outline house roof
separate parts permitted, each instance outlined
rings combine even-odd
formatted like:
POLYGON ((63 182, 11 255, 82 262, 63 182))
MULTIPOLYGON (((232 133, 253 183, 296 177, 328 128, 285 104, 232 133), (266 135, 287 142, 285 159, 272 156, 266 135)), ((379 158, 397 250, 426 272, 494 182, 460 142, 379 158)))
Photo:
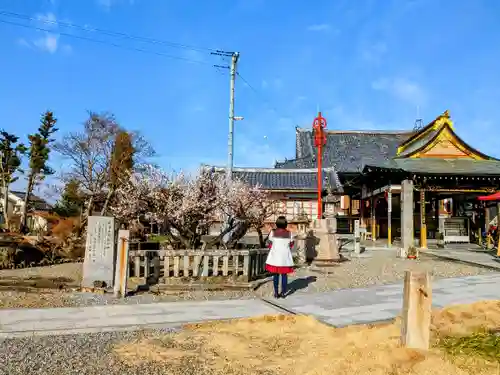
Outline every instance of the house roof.
MULTIPOLYGON (((233 168, 232 174, 234 178, 239 179, 253 186, 258 185, 267 190, 308 191, 316 191, 317 187, 317 171, 314 169, 295 169, 255 168, 233 168)), ((323 171, 323 183, 325 187, 329 184, 333 192, 343 192, 343 187, 334 168, 325 168, 323 171)), ((216 173, 225 173, 226 169, 219 167, 212 167, 216 173)))
MULTIPOLYGON (((411 136, 415 132, 411 131, 377 131, 373 130, 365 131, 350 131, 326 130, 327 140, 324 152, 323 160, 325 167, 333 167, 337 172, 352 173, 361 172, 365 164, 377 164, 382 163, 396 156, 398 146, 411 136)), ((292 160, 288 160, 276 163, 275 167, 288 169, 299 168, 316 168, 316 149, 313 142, 313 133, 311 129, 306 129, 296 128, 296 158, 292 160)))
POLYGON ((500 161, 496 160, 453 159, 431 158, 396 158, 383 163, 365 165, 364 172, 368 172, 372 169, 377 169, 398 170, 403 172, 407 172, 421 174, 460 175, 479 176, 500 176, 500 161))
MULTIPOLYGON (((31 194, 30 197, 30 203, 29 207, 37 211, 47 211, 52 209, 53 207, 43 199, 35 195, 31 194)), ((24 201, 26 194, 26 192, 16 191, 10 191, 11 195, 12 194, 21 200, 24 201)))

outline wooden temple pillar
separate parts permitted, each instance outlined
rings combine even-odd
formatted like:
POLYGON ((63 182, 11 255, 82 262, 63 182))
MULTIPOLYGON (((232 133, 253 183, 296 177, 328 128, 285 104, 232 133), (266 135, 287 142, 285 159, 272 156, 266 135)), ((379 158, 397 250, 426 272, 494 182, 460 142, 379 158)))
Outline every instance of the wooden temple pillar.
POLYGON ((440 223, 439 224, 440 218, 440 202, 439 197, 435 197, 434 200, 434 215, 435 219, 436 235, 436 239, 439 239, 439 233, 441 232, 440 223))
POLYGON ((375 201, 377 200, 372 195, 370 203, 371 209, 371 227, 372 237, 372 241, 376 241, 377 232, 376 229, 376 220, 375 201))
POLYGON ((366 229, 365 216, 364 218, 365 201, 366 200, 362 199, 360 201, 360 227, 365 227, 366 229))
MULTIPOLYGON (((498 203, 497 204, 497 228, 500 228, 500 202, 498 203)), ((497 248, 497 256, 499 256, 500 258, 500 230, 497 229, 498 236, 497 241, 498 241, 497 248)))
POLYGON ((485 205, 484 212, 485 222, 484 231, 486 234, 487 248, 489 248, 490 242, 490 236, 488 236, 490 219, 490 214, 489 216, 490 211, 486 203, 485 205))
POLYGON ((391 186, 389 186, 387 194, 387 202, 388 206, 387 211, 387 221, 388 219, 387 226, 387 241, 388 247, 392 247, 392 190, 391 186))
POLYGON ((420 248, 427 248, 427 237, 426 216, 425 195, 425 190, 421 188, 420 191, 420 248))

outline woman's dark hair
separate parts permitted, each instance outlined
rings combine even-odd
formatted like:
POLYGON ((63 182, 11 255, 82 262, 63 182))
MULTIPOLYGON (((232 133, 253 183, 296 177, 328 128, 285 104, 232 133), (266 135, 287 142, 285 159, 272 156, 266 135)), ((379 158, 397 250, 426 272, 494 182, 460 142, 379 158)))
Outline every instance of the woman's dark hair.
POLYGON ((279 216, 276 221, 276 227, 280 229, 287 229, 288 224, 287 220, 285 216, 279 216))

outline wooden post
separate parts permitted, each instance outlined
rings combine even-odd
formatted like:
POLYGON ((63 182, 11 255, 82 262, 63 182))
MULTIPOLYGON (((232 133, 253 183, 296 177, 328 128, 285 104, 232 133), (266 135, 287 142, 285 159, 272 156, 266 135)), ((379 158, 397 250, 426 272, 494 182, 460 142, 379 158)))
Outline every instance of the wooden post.
POLYGON ((361 199, 360 202, 360 226, 366 228, 366 225, 364 216, 365 200, 361 199))
POLYGON ((500 258, 500 229, 499 230, 498 228, 500 228, 500 207, 500 203, 497 203, 497 229, 498 236, 497 241, 498 241, 497 248, 497 256, 499 256, 500 258))
POLYGON ((489 216, 490 211, 488 207, 486 207, 484 208, 485 216, 485 228, 484 230, 486 234, 487 249, 489 249, 490 245, 490 237, 489 233, 490 219, 490 214, 489 216))
POLYGON ((427 248, 427 239, 426 220, 425 199, 425 190, 421 188, 420 193, 420 247, 423 248, 427 248))
POLYGON ((439 197, 435 197, 437 198, 434 198, 434 213, 435 219, 436 235, 436 239, 439 239, 439 234, 441 231, 439 223, 440 215, 440 202, 439 197))
POLYGON ((430 345, 430 332, 432 299, 432 290, 428 273, 420 273, 409 271, 405 271, 405 275, 403 297, 403 309, 401 327, 401 342, 402 346, 415 349, 428 350, 430 345))
POLYGON ((115 297, 120 297, 124 298, 127 294, 127 284, 129 269, 129 242, 130 232, 127 230, 119 230, 118 235, 118 250, 116 260, 116 271, 115 278, 114 293, 115 297))
POLYGON ((390 185, 387 194, 388 214, 388 230, 387 228, 388 247, 392 247, 392 190, 390 185))
POLYGON ((375 241, 376 239, 376 224, 375 205, 376 200, 373 196, 371 199, 371 227, 372 237, 372 241, 375 241))

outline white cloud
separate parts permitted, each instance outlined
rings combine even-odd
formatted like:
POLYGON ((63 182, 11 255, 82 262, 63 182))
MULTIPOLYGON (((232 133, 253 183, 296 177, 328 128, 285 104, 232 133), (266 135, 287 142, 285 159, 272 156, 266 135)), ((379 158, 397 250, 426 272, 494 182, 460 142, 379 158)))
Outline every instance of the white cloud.
POLYGON ((385 91, 396 97, 401 100, 409 103, 415 105, 421 105, 425 104, 427 97, 425 90, 417 83, 404 78, 382 78, 373 82, 372 83, 372 89, 379 91, 385 91))
POLYGON ((43 29, 47 29, 47 31, 37 31, 35 35, 39 36, 32 39, 20 38, 17 42, 22 46, 53 54, 62 49, 63 52, 68 53, 72 52, 72 47, 67 44, 61 45, 60 40, 60 36, 57 31, 58 27, 58 20, 56 15, 52 12, 48 12, 43 14, 36 14, 34 23, 42 24, 43 29))
POLYGON ((97 4, 102 7, 108 10, 110 9, 113 4, 113 0, 97 0, 97 4))
POLYGON ((57 52, 59 43, 59 35, 46 32, 44 37, 36 39, 33 43, 36 47, 37 47, 42 51, 48 52, 52 54, 56 52, 57 52))
POLYGON ((51 12, 49 12, 45 14, 37 14, 35 17, 37 20, 44 24, 44 26, 55 27, 57 27, 57 18, 55 14, 51 12))
POLYGON ((135 0, 96 0, 97 5, 103 8, 108 11, 114 6, 118 4, 119 3, 124 3, 132 6, 133 5, 135 4, 135 0))
POLYGON ((314 24, 307 27, 307 30, 310 31, 314 31, 318 32, 323 31, 330 31, 331 29, 331 25, 324 23, 320 24, 314 24))

